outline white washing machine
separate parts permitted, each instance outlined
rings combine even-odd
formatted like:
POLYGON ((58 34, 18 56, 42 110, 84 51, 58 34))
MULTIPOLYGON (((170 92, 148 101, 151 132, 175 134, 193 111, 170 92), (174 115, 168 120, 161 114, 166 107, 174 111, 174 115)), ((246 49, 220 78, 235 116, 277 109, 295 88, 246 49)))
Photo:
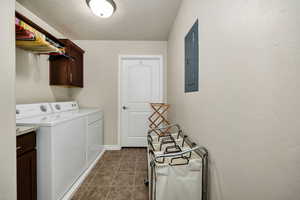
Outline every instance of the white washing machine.
POLYGON ((16 113, 17 125, 35 125, 39 127, 37 131, 37 186, 38 200, 58 200, 63 199, 66 193, 70 190, 72 186, 96 158, 103 148, 103 135, 102 123, 103 119, 102 112, 96 109, 80 110, 76 102, 61 102, 57 103, 45 103, 16 105, 16 113), (91 137, 97 137, 89 135, 97 135, 98 139, 91 143, 91 137), (94 121, 98 125, 92 125, 94 121), (96 115, 99 117, 94 117, 96 115))
POLYGON ((104 149, 104 145, 103 122, 104 121, 103 117, 103 113, 100 109, 94 108, 79 108, 77 102, 57 102, 53 103, 50 103, 50 104, 52 108, 55 113, 61 113, 62 110, 67 110, 70 112, 75 113, 81 116, 85 116, 86 122, 86 132, 87 136, 86 141, 87 143, 86 148, 87 165, 89 165, 96 159, 100 151, 101 153, 104 149))

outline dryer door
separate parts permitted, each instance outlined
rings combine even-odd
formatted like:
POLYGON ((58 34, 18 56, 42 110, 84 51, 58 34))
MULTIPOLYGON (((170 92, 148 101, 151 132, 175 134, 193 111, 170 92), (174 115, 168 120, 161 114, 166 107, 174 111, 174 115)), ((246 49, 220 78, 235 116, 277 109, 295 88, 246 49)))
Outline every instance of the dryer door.
POLYGON ((87 157, 88 165, 90 165, 96 158, 103 149, 103 120, 101 119, 102 120, 98 120, 88 125, 88 134, 87 143, 88 141, 87 150, 87 157))

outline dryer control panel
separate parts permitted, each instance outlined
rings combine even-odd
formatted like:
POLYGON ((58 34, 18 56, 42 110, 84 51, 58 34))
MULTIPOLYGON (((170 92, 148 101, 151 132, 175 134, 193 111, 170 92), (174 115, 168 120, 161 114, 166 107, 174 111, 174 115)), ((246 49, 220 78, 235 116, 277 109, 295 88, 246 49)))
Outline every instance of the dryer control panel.
POLYGON ((69 102, 58 102, 50 103, 51 109, 52 107, 53 112, 57 113, 59 112, 63 112, 70 111, 79 110, 79 107, 77 102, 76 101, 73 101, 69 102))

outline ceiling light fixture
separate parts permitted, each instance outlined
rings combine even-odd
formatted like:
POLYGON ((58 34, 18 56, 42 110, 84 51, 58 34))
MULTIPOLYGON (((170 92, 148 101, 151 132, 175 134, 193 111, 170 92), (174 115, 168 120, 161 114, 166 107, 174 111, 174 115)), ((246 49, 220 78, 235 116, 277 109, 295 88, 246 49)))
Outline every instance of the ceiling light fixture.
POLYGON ((103 18, 107 18, 111 17, 116 10, 116 5, 114 1, 112 0, 86 0, 87 3, 90 8, 94 14, 98 16, 103 18))

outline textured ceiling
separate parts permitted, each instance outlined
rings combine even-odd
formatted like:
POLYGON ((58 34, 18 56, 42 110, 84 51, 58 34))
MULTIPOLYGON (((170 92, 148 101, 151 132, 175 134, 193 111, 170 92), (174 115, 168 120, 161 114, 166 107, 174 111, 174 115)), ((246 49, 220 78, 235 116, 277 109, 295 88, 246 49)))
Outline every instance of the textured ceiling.
POLYGON ((69 38, 76 40, 167 40, 168 35, 181 3, 181 0, 114 0, 117 5, 117 11, 111 18, 105 19, 94 16, 88 7, 85 0, 16 0, 22 5, 69 38))

